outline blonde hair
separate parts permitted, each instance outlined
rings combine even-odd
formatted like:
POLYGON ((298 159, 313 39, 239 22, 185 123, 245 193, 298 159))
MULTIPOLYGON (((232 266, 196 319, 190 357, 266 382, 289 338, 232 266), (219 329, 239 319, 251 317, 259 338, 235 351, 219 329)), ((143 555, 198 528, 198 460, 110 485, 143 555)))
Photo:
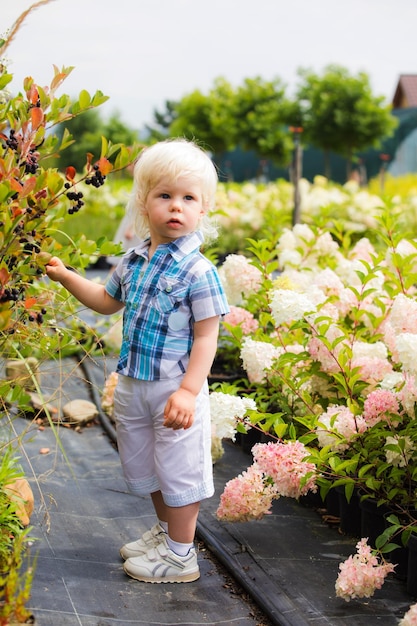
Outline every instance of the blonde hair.
POLYGON ((204 214, 199 223, 199 229, 202 233, 206 241, 215 238, 218 230, 209 218, 209 213, 214 209, 218 179, 217 171, 208 154, 195 143, 184 139, 172 139, 159 142, 149 147, 144 148, 136 162, 133 173, 133 188, 127 206, 127 210, 130 214, 137 235, 141 238, 149 237, 149 227, 145 206, 148 194, 164 178, 174 180, 182 176, 191 176, 196 178, 201 186, 204 214))

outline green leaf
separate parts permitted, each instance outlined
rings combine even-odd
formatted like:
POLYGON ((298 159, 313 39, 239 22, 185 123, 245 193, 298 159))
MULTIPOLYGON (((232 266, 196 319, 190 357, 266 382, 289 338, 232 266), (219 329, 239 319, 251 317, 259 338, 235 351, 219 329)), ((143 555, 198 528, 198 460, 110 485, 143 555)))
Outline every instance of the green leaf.
POLYGON ((78 99, 79 105, 81 110, 87 109, 90 106, 91 102, 91 97, 88 91, 86 90, 82 90, 79 95, 79 101, 78 99))

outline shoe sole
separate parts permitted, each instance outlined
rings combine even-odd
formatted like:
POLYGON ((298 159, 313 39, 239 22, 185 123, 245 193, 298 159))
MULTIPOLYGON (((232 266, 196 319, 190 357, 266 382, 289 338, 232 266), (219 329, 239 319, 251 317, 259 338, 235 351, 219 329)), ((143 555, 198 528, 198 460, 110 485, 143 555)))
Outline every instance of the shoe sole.
POLYGON ((130 577, 141 582, 158 583, 173 583, 192 582, 200 578, 200 571, 192 572, 183 576, 159 577, 146 576, 136 575, 130 572, 124 567, 123 568, 125 573, 130 577))

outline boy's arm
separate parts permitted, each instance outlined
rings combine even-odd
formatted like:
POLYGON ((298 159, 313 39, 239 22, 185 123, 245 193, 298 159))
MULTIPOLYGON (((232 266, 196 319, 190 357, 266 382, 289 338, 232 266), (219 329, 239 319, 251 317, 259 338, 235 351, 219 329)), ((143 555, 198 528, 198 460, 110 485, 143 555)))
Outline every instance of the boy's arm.
POLYGON ((171 395, 166 404, 164 415, 164 426, 176 429, 189 428, 194 420, 195 400, 208 376, 216 353, 219 327, 219 317, 216 316, 194 323, 194 338, 187 369, 179 389, 171 395))
POLYGON ((101 314, 109 315, 117 312, 124 306, 123 303, 113 298, 108 294, 103 285, 98 284, 66 268, 62 261, 56 257, 52 257, 47 265, 45 269, 46 273, 51 280, 59 282, 74 296, 83 304, 89 308, 101 314))

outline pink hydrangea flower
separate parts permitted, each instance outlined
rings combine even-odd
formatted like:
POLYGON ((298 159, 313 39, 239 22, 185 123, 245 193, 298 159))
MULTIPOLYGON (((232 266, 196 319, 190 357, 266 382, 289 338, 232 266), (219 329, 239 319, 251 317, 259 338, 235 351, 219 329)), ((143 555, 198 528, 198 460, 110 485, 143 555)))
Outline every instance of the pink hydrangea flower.
POLYGON ((364 403, 363 416, 367 424, 371 427, 382 420, 389 421, 389 416, 393 413, 398 414, 400 408, 396 393, 390 390, 384 389, 376 389, 369 394, 364 403))
POLYGON ((252 449, 254 459, 258 466, 267 476, 271 477, 275 484, 280 495, 288 497, 297 498, 305 494, 309 491, 316 492, 317 488, 316 483, 316 469, 315 465, 304 460, 308 456, 308 452, 304 445, 300 441, 288 442, 272 442, 265 444, 256 444, 252 449), (301 483, 302 479, 306 477, 310 472, 311 474, 303 485, 301 483))
POLYGON ((222 520, 230 522, 245 521, 257 519, 261 519, 265 514, 269 514, 273 499, 277 499, 278 495, 276 487, 268 482, 260 468, 254 464, 235 478, 226 483, 224 491, 220 497, 220 504, 217 510, 217 517, 222 520))
POLYGON ((258 329, 259 325, 258 321, 254 317, 251 313, 242 307, 231 305, 230 308, 230 312, 224 316, 223 321, 229 325, 233 327, 240 325, 242 329, 244 335, 248 335, 258 329))
POLYGON ((319 424, 316 429, 318 441, 321 447, 328 445, 334 450, 342 451, 348 448, 348 442, 352 440, 358 433, 363 433, 368 428, 363 416, 355 416, 347 407, 339 405, 330 405, 325 413, 321 414, 318 420, 319 424))
POLYGON ((388 319, 390 324, 395 330, 397 334, 404 333, 408 333, 417 334, 417 302, 415 299, 408 297, 401 293, 400 293, 395 296, 388 319))
POLYGON ((399 401, 409 417, 414 417, 415 405, 417 401, 417 385, 415 377, 410 374, 406 373, 404 375, 405 382, 401 389, 397 393, 399 401))
POLYGON ((417 603, 412 605, 411 605, 409 609, 405 614, 401 621, 399 622, 398 626, 417 626, 417 603))
POLYGON ((315 274, 314 279, 314 284, 318 287, 324 292, 326 296, 337 295, 335 296, 340 296, 345 289, 343 283, 338 275, 334 271, 329 268, 324 268, 326 269, 320 271, 315 274))
POLYGON ((228 298, 229 304, 238 305, 249 295, 257 291, 262 282, 262 273, 243 255, 232 254, 227 256, 224 263, 219 270, 219 275, 228 298))
MULTIPOLYGON (((309 341, 307 347, 308 352, 314 360, 319 361, 324 372, 333 373, 340 370, 337 359, 340 352, 343 350, 344 342, 339 342, 331 352, 319 337, 313 336, 309 341)), ((343 336, 342 331, 338 328, 336 324, 331 324, 326 333, 326 341, 333 342, 343 336)))
POLYGON ((349 254, 349 258, 353 260, 357 259, 366 261, 368 263, 372 263, 376 253, 374 246, 370 243, 369 239, 365 238, 361 238, 354 246, 349 254))
POLYGON ((375 384, 381 381, 387 375, 391 374, 393 371, 392 365, 387 358, 381 358, 369 356, 360 356, 352 359, 352 368, 357 366, 360 370, 360 375, 363 380, 370 384, 375 384))
POLYGON ((348 602, 353 598, 370 597, 374 594, 375 590, 381 588, 386 576, 390 573, 394 571, 395 565, 384 561, 380 563, 377 557, 372 552, 366 538, 362 538, 356 545, 357 553, 348 557, 348 559, 339 565, 339 573, 335 587, 337 596, 348 602))

